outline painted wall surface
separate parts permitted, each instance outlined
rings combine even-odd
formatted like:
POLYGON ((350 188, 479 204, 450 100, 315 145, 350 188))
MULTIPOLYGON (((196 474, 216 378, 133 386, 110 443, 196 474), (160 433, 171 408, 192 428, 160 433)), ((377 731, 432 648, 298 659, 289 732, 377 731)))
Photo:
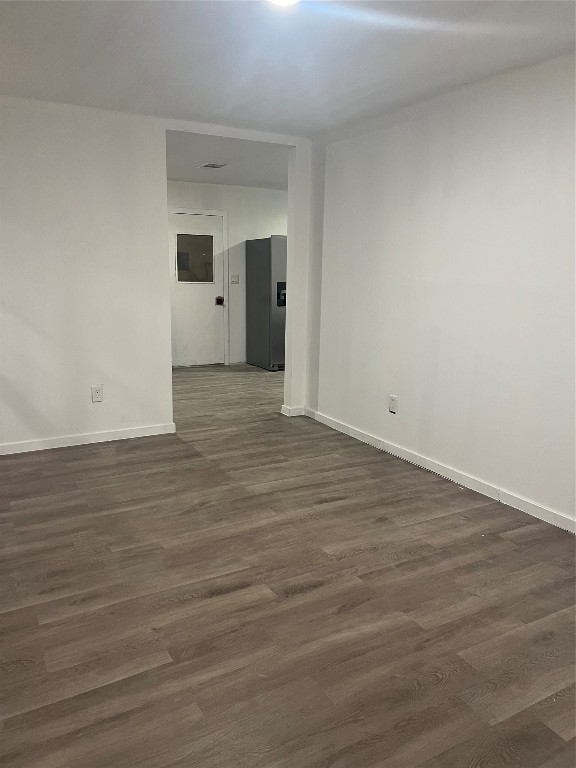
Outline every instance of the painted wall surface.
POLYGON ((574 516, 574 59, 564 57, 473 85, 360 127, 357 133, 335 141, 327 147, 318 411, 338 421, 429 458, 567 516, 574 516), (399 396, 398 415, 387 412, 388 393, 399 396))
POLYGON ((308 318, 307 379, 306 402, 307 406, 314 411, 318 410, 320 339, 322 292, 322 258, 324 225, 325 164, 326 150, 323 142, 318 141, 313 144, 312 149, 311 178, 310 235, 311 242, 309 266, 309 303, 308 318))
POLYGON ((23 441, 48 441, 72 435, 83 436, 134 429, 149 433, 165 431, 172 423, 170 332, 166 224, 165 130, 157 120, 82 108, 7 98, 0 101, 0 451, 19 450, 23 441), (104 386, 104 402, 92 404, 90 386, 100 384, 104 386))
MULTIPOLYGON (((173 211, 179 209, 219 210, 227 212, 229 257, 229 274, 239 274, 239 284, 229 284, 230 363, 246 361, 245 246, 245 240, 266 237, 274 234, 287 235, 287 223, 288 192, 284 191, 235 186, 168 181, 168 210, 173 211)), ((195 309, 186 292, 176 290, 175 277, 171 284, 172 312, 180 317, 186 312, 189 319, 188 327, 193 328, 198 324, 194 314, 195 309)), ((173 332, 183 324, 173 324, 173 332)))

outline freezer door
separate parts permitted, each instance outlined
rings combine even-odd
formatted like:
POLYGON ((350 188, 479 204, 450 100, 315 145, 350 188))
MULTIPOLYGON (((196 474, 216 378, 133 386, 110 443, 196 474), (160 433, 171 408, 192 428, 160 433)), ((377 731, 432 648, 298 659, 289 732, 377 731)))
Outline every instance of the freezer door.
POLYGON ((286 288, 287 240, 285 236, 272 236, 270 250, 270 276, 271 280, 270 289, 270 359, 271 367, 284 368, 285 360, 285 325, 287 293, 286 288))

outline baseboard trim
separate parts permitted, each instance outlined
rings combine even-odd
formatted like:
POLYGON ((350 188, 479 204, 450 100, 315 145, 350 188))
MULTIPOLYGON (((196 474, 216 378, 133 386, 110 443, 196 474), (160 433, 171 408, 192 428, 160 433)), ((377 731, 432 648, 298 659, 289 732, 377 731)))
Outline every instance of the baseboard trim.
POLYGON ((572 533, 576 533, 576 521, 566 515, 509 492, 485 481, 405 448, 389 442, 330 417, 323 413, 306 408, 305 415, 318 421, 336 430, 377 448, 437 474, 453 482, 491 498, 572 533))
POLYGON ((552 509, 545 507, 525 498, 509 492, 503 489, 499 489, 499 501, 522 511, 543 521, 568 531, 572 533, 576 533, 576 521, 564 514, 552 509))
POLYGON ((291 417, 307 415, 305 407, 290 407, 283 404, 281 408, 281 413, 286 416, 291 417))
POLYGON ((157 435, 174 433, 176 428, 174 423, 168 423, 100 432, 68 435, 36 440, 0 444, 0 455, 5 455, 79 445, 157 435))

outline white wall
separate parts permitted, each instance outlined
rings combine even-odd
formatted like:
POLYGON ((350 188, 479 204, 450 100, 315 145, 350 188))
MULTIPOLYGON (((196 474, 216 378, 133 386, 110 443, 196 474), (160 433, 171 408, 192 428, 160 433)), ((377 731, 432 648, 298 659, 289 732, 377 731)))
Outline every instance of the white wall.
POLYGON ((310 292, 313 285, 311 266, 314 262, 314 248, 317 242, 312 211, 316 208, 314 155, 312 141, 305 146, 291 149, 289 157, 288 182, 289 193, 288 204, 287 269, 287 288, 286 325, 284 400, 282 411, 285 415, 304 415, 308 394, 310 341, 315 320, 310 313, 310 292))
POLYGON ((560 516, 574 516, 574 59, 565 57, 488 80, 373 122, 328 146, 322 276, 322 301, 318 411, 338 422, 478 479, 520 508, 531 509, 527 500, 560 516), (399 412, 395 417, 387 412, 387 393, 399 395, 399 412))
POLYGON ((324 203, 326 167, 325 163, 326 155, 325 147, 323 141, 315 141, 312 147, 311 180, 310 240, 311 238, 309 272, 309 328, 307 336, 308 342, 307 380, 306 401, 308 408, 316 411, 318 407, 320 343, 321 312, 322 298, 322 259, 324 224, 324 203))
MULTIPOLYGON (((167 264, 167 208, 165 131, 173 130, 290 145, 290 163, 299 167, 287 194, 293 208, 304 207, 310 195, 308 165, 311 141, 295 137, 200 123, 129 115, 87 108, 0 96, 0 454, 172 430, 169 275, 167 264), (104 385, 105 403, 91 404, 90 385, 104 385)), ((300 214, 292 225, 298 248, 288 252, 289 269, 307 276, 309 252, 309 221, 300 214)), ((298 349, 306 347, 308 304, 302 303, 293 319, 287 318, 287 338, 294 339, 298 349)), ((305 389, 306 362, 302 354, 286 372, 286 391, 305 389)), ((254 230, 231 237, 239 240, 261 234, 254 230)), ((221 201, 209 201, 210 207, 222 207, 221 201)), ((244 335, 235 327, 236 341, 244 335)), ((267 198, 278 193, 266 190, 267 198)), ((280 224, 269 227, 279 232, 280 224)))
POLYGON ((166 224, 165 131, 157 120, 82 108, 7 98, 0 101, 0 452, 171 430, 172 426, 169 307, 166 224), (91 403, 90 385, 104 385, 104 403, 91 403))
MULTIPOLYGON (((245 247, 245 240, 266 237, 274 234, 287 235, 287 217, 288 193, 284 191, 237 186, 168 181, 168 207, 170 211, 181 209, 220 210, 227 212, 229 255, 229 273, 240 275, 240 283, 229 286, 230 363, 246 361, 245 247)), ((182 291, 177 292, 172 285, 172 309, 181 315, 187 308, 179 305, 188 300, 188 295, 182 291)))

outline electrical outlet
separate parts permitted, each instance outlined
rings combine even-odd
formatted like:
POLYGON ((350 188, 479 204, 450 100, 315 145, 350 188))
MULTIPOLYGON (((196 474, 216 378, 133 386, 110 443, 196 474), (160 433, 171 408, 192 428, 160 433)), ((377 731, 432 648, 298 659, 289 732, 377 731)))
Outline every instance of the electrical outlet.
POLYGON ((92 403, 99 402, 103 402, 104 397, 103 392, 103 385, 99 385, 95 386, 91 386, 92 403))
POLYGON ((241 277, 237 274, 232 274, 230 277, 230 283, 233 284, 239 284, 239 277, 241 277))
POLYGON ((390 413, 395 414, 397 413, 398 405, 398 396, 394 395, 389 395, 389 402, 388 404, 390 413))

